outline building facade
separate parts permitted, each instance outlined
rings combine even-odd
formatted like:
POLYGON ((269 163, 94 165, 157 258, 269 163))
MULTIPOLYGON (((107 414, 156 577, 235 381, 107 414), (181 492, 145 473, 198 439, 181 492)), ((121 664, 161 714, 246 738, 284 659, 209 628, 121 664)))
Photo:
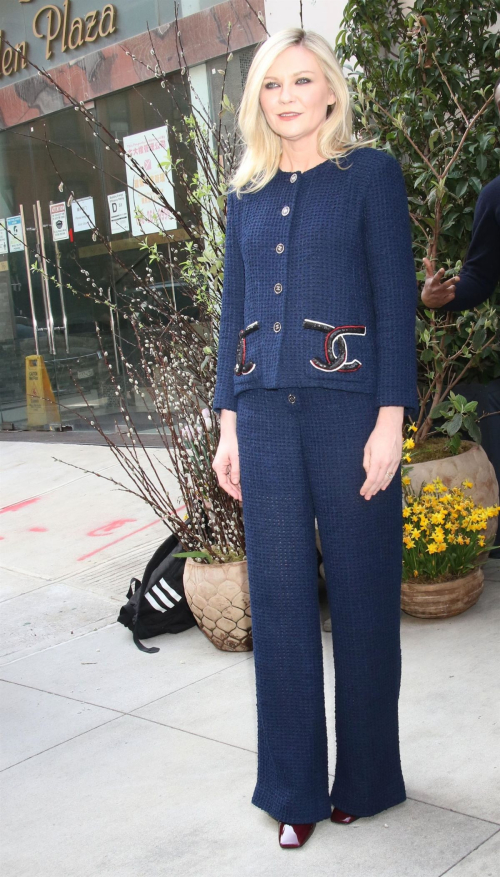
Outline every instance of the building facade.
MULTIPOLYGON (((147 144, 160 142, 163 156, 175 147, 168 129, 198 101, 216 119, 219 113, 222 77, 220 71, 226 62, 228 26, 231 22, 230 49, 234 55, 226 70, 225 90, 233 104, 237 105, 256 44, 266 35, 264 24, 244 0, 214 4, 207 0, 142 0, 117 0, 97 8, 87 0, 58 0, 50 5, 41 0, 1 0, 0 39, 0 415, 3 428, 48 427, 59 422, 75 429, 85 426, 79 413, 89 413, 71 377, 73 373, 95 411, 112 416, 118 407, 103 360, 95 323, 120 375, 119 347, 127 355, 134 343, 131 330, 110 305, 131 286, 130 267, 143 278, 148 259, 140 246, 145 237, 163 249, 176 248, 181 259, 185 232, 174 219, 161 225, 169 230, 166 238, 155 234, 157 227, 145 218, 139 225, 135 214, 136 178, 127 177, 126 165, 96 137, 82 114, 36 69, 45 69, 69 96, 84 104, 113 137, 141 158, 147 144), (69 288, 81 289, 85 270, 103 291, 102 304, 69 288), (176 36, 176 15, 194 97, 182 72, 176 36), (161 89, 151 51, 153 43, 170 87, 161 89), (95 236, 95 226, 106 236, 119 259, 95 236), (54 404, 37 407, 36 395, 51 396, 54 404)), ((186 206, 178 201, 174 173, 163 175, 160 185, 186 220, 186 206)), ((183 291, 172 278, 172 294, 182 306, 183 291)))

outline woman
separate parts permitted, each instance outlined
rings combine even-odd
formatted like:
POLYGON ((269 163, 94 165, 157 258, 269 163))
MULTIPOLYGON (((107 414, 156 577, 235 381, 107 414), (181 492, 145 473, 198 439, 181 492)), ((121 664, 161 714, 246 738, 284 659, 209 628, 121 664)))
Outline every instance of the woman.
POLYGON ((252 617, 258 720, 258 774, 252 802, 278 820, 280 847, 301 847, 321 818, 346 823, 403 802, 406 797, 399 752, 398 712, 401 666, 400 637, 400 597, 402 550, 401 479, 402 425, 405 414, 417 414, 415 315, 418 295, 406 191, 399 163, 389 154, 352 140, 349 90, 332 48, 320 35, 293 28, 279 32, 260 45, 250 68, 238 117, 245 149, 228 196, 225 264, 214 411, 220 414, 221 438, 213 464, 221 487, 242 502, 252 617), (336 771, 331 791, 328 786, 327 742, 314 518, 320 534, 331 617, 335 674, 336 771))

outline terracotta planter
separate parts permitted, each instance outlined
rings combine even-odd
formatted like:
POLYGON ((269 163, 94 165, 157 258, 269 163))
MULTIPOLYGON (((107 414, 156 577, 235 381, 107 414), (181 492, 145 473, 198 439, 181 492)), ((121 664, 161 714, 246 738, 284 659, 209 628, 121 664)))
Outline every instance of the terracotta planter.
MULTIPOLYGON (((418 492, 424 482, 429 483, 439 476, 446 487, 461 487, 461 482, 467 478, 473 483, 473 488, 464 490, 464 495, 473 499, 475 503, 485 506, 499 505, 499 487, 494 468, 482 446, 476 443, 467 441, 469 449, 458 455, 412 464, 408 474, 414 491, 418 492)), ((496 535, 498 524, 498 516, 488 519, 487 530, 480 531, 487 540, 496 535)), ((479 557, 479 563, 483 563, 487 560, 489 552, 485 551, 479 557)))
POLYGON ((209 564, 196 562, 193 558, 187 556, 184 570, 183 581, 188 604, 196 619, 198 626, 218 649, 228 651, 247 651, 252 650, 251 616, 247 569, 247 560, 222 564, 216 563, 209 564))
POLYGON ((462 613, 476 603, 484 587, 484 576, 481 568, 479 566, 462 577, 438 583, 420 584, 414 581, 402 582, 401 599, 401 607, 406 614, 423 618, 445 618, 462 613))

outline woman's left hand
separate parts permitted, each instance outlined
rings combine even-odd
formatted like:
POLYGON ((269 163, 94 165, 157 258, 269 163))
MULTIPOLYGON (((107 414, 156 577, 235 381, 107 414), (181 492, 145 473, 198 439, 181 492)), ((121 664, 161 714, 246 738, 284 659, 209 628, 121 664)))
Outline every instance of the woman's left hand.
POLYGON ((400 406, 384 406, 379 409, 379 413, 376 425, 369 437, 364 449, 363 464, 367 476, 360 490, 360 494, 368 500, 377 493, 379 489, 385 490, 393 480, 387 475, 388 471, 395 474, 401 465, 401 459, 403 442, 402 427, 404 408, 400 406))

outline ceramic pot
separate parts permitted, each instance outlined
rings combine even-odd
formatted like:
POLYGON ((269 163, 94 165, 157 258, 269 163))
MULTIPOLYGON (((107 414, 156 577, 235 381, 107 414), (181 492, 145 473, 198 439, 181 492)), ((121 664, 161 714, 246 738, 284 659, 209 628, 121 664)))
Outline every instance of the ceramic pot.
POLYGON ((477 566, 464 576, 437 583, 420 583, 410 580, 402 583, 401 598, 401 607, 406 614, 422 618, 445 618, 460 614, 476 603, 484 587, 484 577, 481 567, 477 566))
POLYGON ((247 568, 247 560, 224 563, 200 563, 187 556, 184 569, 183 580, 187 601, 199 627, 211 642, 220 650, 241 652, 252 650, 251 616, 247 568))

